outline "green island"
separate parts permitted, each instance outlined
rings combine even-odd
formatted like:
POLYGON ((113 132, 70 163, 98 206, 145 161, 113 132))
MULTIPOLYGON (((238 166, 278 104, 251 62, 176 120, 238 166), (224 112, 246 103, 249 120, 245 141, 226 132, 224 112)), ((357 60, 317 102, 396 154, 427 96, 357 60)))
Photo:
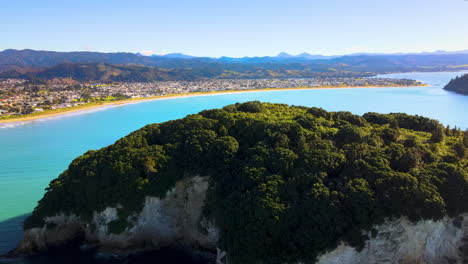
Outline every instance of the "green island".
POLYGON ((180 179, 197 175, 209 175, 209 188, 203 214, 213 219, 220 230, 220 248, 227 250, 230 263, 277 263, 310 262, 321 252, 335 248, 341 240, 357 248, 362 248, 366 237, 360 230, 372 230, 372 226, 390 218, 408 217, 412 222, 422 219, 440 219, 445 216, 455 217, 468 210, 468 179, 467 164, 468 133, 455 128, 445 127, 435 120, 400 113, 388 114, 368 113, 360 116, 347 112, 328 112, 322 109, 252 101, 227 106, 221 109, 208 110, 177 120, 147 125, 103 149, 90 151, 75 159, 61 175, 52 181, 30 217, 24 223, 24 229, 44 226, 44 217, 62 213, 79 215, 83 221, 91 221, 92 213, 119 204, 119 219, 110 224, 110 232, 119 233, 130 227, 127 217, 142 210, 145 196, 163 197, 180 179))
POLYGON ((461 94, 466 95, 468 95, 468 74, 466 74, 460 77, 456 77, 456 78, 451 80, 444 88, 446 90, 461 94))

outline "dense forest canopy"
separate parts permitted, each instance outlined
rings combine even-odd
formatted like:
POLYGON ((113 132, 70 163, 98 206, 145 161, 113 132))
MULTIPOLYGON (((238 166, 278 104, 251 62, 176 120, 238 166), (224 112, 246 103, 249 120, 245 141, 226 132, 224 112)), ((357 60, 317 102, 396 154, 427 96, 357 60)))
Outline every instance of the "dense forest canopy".
POLYGON ((466 74, 460 77, 456 77, 456 78, 451 80, 444 88, 446 90, 455 92, 461 94, 468 95, 468 74, 466 74))
POLYGON ((114 144, 96 151, 89 151, 72 162, 66 171, 50 183, 46 193, 30 217, 25 222, 25 229, 43 226, 45 216, 62 213, 79 215, 84 222, 90 222, 93 212, 120 205, 119 214, 120 219, 110 223, 110 232, 119 233, 132 226, 131 216, 141 210, 145 196, 162 197, 178 180, 196 175, 209 176, 210 184, 204 214, 214 220, 221 232, 220 247, 227 250, 230 263, 288 263, 314 260, 318 253, 335 247, 342 240, 359 249, 367 237, 359 231, 368 230, 385 219, 405 216, 414 221, 421 219, 439 219, 447 215, 454 217, 468 211, 467 132, 442 126, 438 121, 419 116, 370 113, 360 116, 345 112, 328 112, 320 108, 264 103, 254 101, 226 106, 221 109, 208 110, 177 120, 148 125, 119 140, 114 144))

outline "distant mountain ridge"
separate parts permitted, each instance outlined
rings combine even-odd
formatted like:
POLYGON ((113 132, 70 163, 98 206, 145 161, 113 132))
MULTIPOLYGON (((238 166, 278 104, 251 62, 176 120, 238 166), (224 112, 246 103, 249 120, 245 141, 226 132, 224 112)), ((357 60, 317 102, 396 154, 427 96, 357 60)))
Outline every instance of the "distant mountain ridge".
POLYGON ((35 67, 53 66, 62 63, 94 63, 98 62, 119 64, 138 63, 151 63, 149 58, 132 53, 121 52, 113 53, 88 52, 84 51, 70 52, 42 51, 30 50, 31 49, 20 50, 8 49, 0 53, 0 65, 37 66, 35 67))
POLYGON ((223 63, 227 62, 236 63, 269 63, 273 62, 282 63, 289 63, 293 62, 300 63, 322 63, 326 60, 341 58, 358 57, 366 56, 371 57, 390 58, 411 56, 420 59, 423 57, 446 56, 450 56, 454 57, 468 55, 468 50, 456 51, 441 51, 418 53, 396 53, 392 54, 376 53, 358 53, 346 55, 314 55, 307 53, 303 53, 296 55, 292 55, 285 52, 282 52, 275 56, 251 57, 245 57, 237 58, 224 56, 219 58, 203 57, 192 56, 181 53, 172 53, 164 55, 154 55, 146 56, 139 53, 119 52, 113 53, 78 51, 68 52, 42 51, 27 49, 22 50, 8 49, 0 52, 0 65, 34 66, 38 67, 51 66, 61 63, 98 63, 121 64, 142 64, 148 66, 157 66, 171 68, 170 63, 178 63, 177 67, 182 66, 193 67, 193 63, 186 63, 187 60, 206 64, 213 63, 223 63))
MULTIPOLYGON (((121 65, 101 63, 62 63, 51 67, 37 68, 14 68, 0 73, 0 78, 14 78, 34 80, 39 79, 48 80, 56 78, 70 78, 78 81, 121 82, 138 82, 194 80, 209 79, 257 79, 280 78, 303 78, 326 77, 363 77, 372 76, 371 73, 352 72, 340 71, 322 71, 298 70, 266 69, 255 67, 244 67, 240 66, 237 71, 227 70, 220 67, 194 68, 167 68, 153 67, 136 64, 121 65)), ((238 65, 233 65, 234 69, 238 65)))
MULTIPOLYGON (((398 53, 357 53, 338 55, 330 55, 312 54, 305 52, 296 55, 290 54, 286 52, 281 52, 275 56, 250 57, 246 56, 237 58, 233 57, 223 56, 218 59, 225 60, 233 60, 231 61, 240 60, 246 60, 259 58, 280 59, 290 59, 292 58, 309 60, 326 59, 331 59, 340 57, 351 56, 390 56, 413 55, 447 55, 468 54, 468 48, 467 50, 453 51, 448 51, 440 50, 429 52, 398 53)), ((189 55, 181 53, 171 53, 163 55, 149 55, 155 57, 180 58, 208 58, 215 59, 217 58, 211 57, 202 57, 189 55)))
POLYGON ((163 69, 173 69, 177 80, 182 72, 189 79, 193 76, 208 78, 215 75, 221 78, 276 78, 280 77, 305 78, 313 76, 320 76, 345 77, 349 75, 355 76, 368 76, 374 74, 392 72, 425 71, 448 71, 468 69, 468 55, 465 51, 453 52, 433 52, 429 54, 399 54, 381 55, 355 54, 344 56, 334 56, 314 55, 307 53, 292 55, 284 52, 272 57, 247 57, 239 58, 223 57, 219 58, 195 57, 180 53, 146 56, 139 54, 124 52, 109 53, 95 52, 64 52, 8 49, 0 52, 0 70, 2 78, 11 78, 15 76, 41 76, 47 72, 61 72, 53 66, 61 65, 59 68, 65 68, 74 72, 75 67, 62 65, 67 64, 96 64, 113 65, 111 67, 124 67, 125 71, 129 71, 138 75, 133 79, 138 80, 143 77, 137 72, 144 71, 152 76, 163 69), (136 66, 141 67, 135 71, 136 66), (191 70, 194 74, 188 74, 191 70), (144 66, 149 68, 143 70, 144 66))
POLYGON ((210 71, 183 69, 169 69, 149 67, 141 65, 116 65, 101 63, 63 63, 44 69, 22 73, 15 70, 0 73, 0 78, 4 77, 13 78, 40 79, 69 78, 80 81, 91 81, 110 82, 114 81, 125 82, 148 82, 157 81, 180 80, 194 80, 202 78, 211 78, 220 75, 223 71, 210 71))
MULTIPOLYGON (((195 56, 193 56, 180 53, 168 53, 170 54, 160 55, 158 56, 162 57, 171 58, 176 58, 187 59, 198 58, 195 56)), ((158 55, 152 55, 153 57, 158 55)))

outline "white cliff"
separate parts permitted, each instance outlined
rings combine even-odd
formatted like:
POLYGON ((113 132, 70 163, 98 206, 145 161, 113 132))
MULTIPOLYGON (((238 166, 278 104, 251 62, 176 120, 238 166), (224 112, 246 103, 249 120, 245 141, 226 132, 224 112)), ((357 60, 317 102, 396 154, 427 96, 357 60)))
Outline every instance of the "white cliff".
MULTIPOLYGON (((27 230, 24 238, 15 253, 24 253, 39 252, 48 248, 61 245, 78 238, 90 245, 99 245, 103 251, 125 253, 155 249, 167 246, 181 246, 193 248, 208 249, 217 253, 217 263, 227 263, 224 251, 217 248, 219 233, 212 221, 203 217, 202 212, 208 187, 208 178, 198 176, 179 181, 173 189, 167 192, 164 198, 146 197, 144 207, 139 214, 131 216, 127 219, 133 225, 120 234, 113 234, 108 231, 108 224, 112 221, 118 219, 118 208, 107 208, 103 211, 94 214, 92 224, 82 223, 78 217, 61 215, 45 218, 46 227, 27 230)), ((378 231, 374 237, 369 231, 369 240, 365 242, 365 247, 359 252, 355 249, 343 243, 333 250, 320 255, 317 260, 317 264, 347 264, 400 263, 423 263, 432 264, 455 263, 459 264, 468 263, 468 213, 454 219, 447 217, 437 221, 425 220, 413 223, 404 218, 387 222, 374 228, 378 231)))
POLYGON ((352 264, 397 263, 415 263, 440 264, 449 263, 456 264, 468 263, 467 246, 468 248, 468 214, 464 214, 463 216, 453 219, 446 217, 438 221, 426 220, 422 220, 416 223, 412 223, 404 218, 398 220, 390 221, 375 227, 378 232, 374 238, 369 232, 369 240, 367 241, 363 250, 359 252, 352 247, 342 244, 335 249, 320 256, 317 262, 319 264, 340 264, 347 263, 352 264))
POLYGON ((81 235, 85 243, 98 245, 105 251, 124 253, 142 250, 155 249, 168 246, 180 246, 216 250, 218 235, 216 227, 207 219, 202 216, 202 212, 208 187, 208 178, 196 176, 177 182, 175 187, 166 193, 165 197, 161 199, 154 197, 146 197, 144 207, 138 215, 131 216, 127 219, 132 225, 120 234, 113 234, 108 231, 108 224, 112 221, 118 219, 117 208, 107 208, 103 211, 94 214, 91 224, 82 224, 78 217, 61 215, 45 218, 46 226, 42 228, 35 228, 25 231, 24 239, 16 250, 18 252, 38 252, 54 246, 58 246, 81 235))

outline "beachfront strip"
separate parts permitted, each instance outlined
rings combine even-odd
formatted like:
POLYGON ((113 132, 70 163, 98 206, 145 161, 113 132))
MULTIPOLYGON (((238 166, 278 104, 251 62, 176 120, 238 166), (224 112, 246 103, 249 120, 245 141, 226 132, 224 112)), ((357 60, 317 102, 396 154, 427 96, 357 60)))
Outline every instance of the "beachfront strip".
POLYGON ((0 116, 18 116, 46 110, 67 108, 92 102, 113 101, 134 98, 140 98, 197 92, 231 91, 242 90, 293 88, 336 87, 387 86, 418 86, 423 84, 417 81, 405 79, 371 78, 321 78, 299 79, 214 79, 194 81, 162 81, 146 83, 136 82, 102 83, 93 82, 83 83, 70 79, 59 78, 48 81, 13 79, 0 79, 0 116))

